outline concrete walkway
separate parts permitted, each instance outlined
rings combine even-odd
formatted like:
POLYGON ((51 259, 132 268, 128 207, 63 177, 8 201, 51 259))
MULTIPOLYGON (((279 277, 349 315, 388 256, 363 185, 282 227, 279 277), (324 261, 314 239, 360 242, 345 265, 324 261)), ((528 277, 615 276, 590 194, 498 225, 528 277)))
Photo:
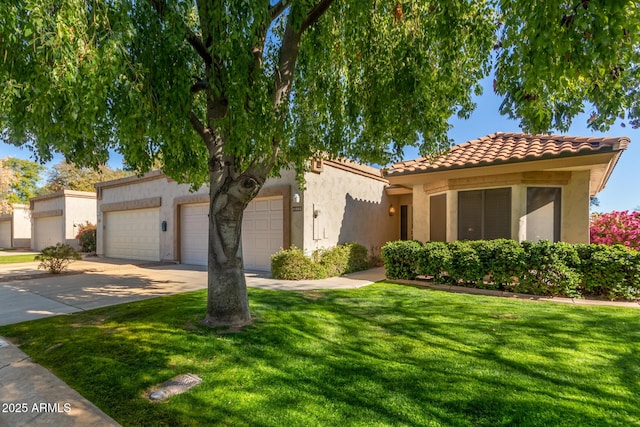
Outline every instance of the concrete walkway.
MULTIPOLYGON (((134 301, 206 288, 207 284, 207 273, 204 267, 184 265, 152 263, 133 263, 129 261, 97 258, 89 258, 72 263, 67 274, 53 275, 37 269, 38 263, 0 264, 0 326, 46 317, 76 312, 134 301)), ((119 426, 116 422, 46 369, 32 362, 30 358, 16 347, 0 337, 0 406, 0 427, 41 426, 89 426, 103 427, 119 426)), ((303 281, 287 281, 271 279, 263 273, 251 272, 246 273, 247 286, 281 290, 344 289, 361 287, 384 278, 384 269, 380 268, 331 279, 303 281)))
MULTIPOLYGON (((53 275, 37 269, 38 263, 0 264, 0 326, 51 316, 71 313, 140 300, 207 288, 207 267, 180 264, 142 263, 133 264, 129 261, 97 258, 71 263, 67 274, 53 275)), ((360 287, 385 278, 384 269, 378 268, 341 277, 320 280, 298 281, 275 280, 261 272, 247 272, 246 279, 248 287, 279 290, 345 289, 360 287)))

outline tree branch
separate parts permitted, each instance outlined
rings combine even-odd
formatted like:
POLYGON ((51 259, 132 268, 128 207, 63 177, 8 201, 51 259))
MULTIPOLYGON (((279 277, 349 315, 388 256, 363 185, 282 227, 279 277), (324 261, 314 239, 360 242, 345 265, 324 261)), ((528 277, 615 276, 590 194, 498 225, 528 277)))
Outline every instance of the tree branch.
POLYGON ((214 149, 214 145, 213 136, 208 128, 203 125, 203 124, 197 116, 192 110, 189 115, 189 120, 194 130, 199 134, 201 138, 205 143, 209 152, 212 153, 214 149))
POLYGON ((280 0, 278 3, 273 6, 270 6, 269 9, 270 17, 270 21, 272 22, 285 10, 288 5, 282 0, 280 0))
POLYGON ((185 29, 187 33, 187 41, 194 49, 203 60, 207 66, 212 65, 213 59, 203 41, 189 28, 185 25, 185 29))
POLYGON ((333 2, 335 0, 321 0, 310 12, 307 16, 303 22, 299 31, 301 33, 311 26, 326 12, 333 2))
POLYGON ((209 89, 209 85, 206 79, 201 79, 197 81, 191 86, 191 93, 194 94, 209 89))
MULTIPOLYGON (((213 60, 208 50, 202 40, 183 22, 183 26, 186 34, 186 40, 194 49, 207 65, 211 64, 213 60)), ((151 5, 156 12, 160 20, 164 21, 166 13, 166 0, 148 0, 151 5)))

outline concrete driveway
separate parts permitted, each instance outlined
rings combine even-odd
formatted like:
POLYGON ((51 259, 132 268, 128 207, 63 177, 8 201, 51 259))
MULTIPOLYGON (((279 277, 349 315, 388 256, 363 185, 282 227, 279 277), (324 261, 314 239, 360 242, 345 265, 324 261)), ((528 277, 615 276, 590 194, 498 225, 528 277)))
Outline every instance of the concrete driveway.
MULTIPOLYGON (((0 264, 0 326, 39 318, 87 310, 150 298, 206 288, 207 283, 206 267, 187 265, 131 262, 133 261, 98 258, 90 258, 72 263, 68 273, 61 275, 51 275, 37 269, 38 263, 0 264)), ((299 281, 288 281, 271 279, 263 273, 247 272, 247 286, 269 289, 296 290, 353 288, 364 286, 384 278, 384 269, 374 269, 342 277, 321 280, 299 281)))

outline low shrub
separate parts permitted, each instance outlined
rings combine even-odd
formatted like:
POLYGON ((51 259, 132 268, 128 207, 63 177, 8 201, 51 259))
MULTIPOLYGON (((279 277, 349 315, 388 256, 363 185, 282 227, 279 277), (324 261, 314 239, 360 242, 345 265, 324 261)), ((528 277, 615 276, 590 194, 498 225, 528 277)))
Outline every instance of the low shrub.
POLYGON ((311 258, 305 256, 301 249, 294 247, 287 250, 282 250, 272 256, 272 276, 276 278, 290 280, 315 279, 338 276, 369 268, 369 258, 367 248, 357 243, 348 243, 331 248, 315 251, 311 258))
POLYGON ((382 255, 387 277, 391 279, 407 279, 412 280, 417 276, 418 266, 418 260, 422 247, 421 243, 414 241, 395 241, 386 243, 382 248, 382 255))
POLYGON ((450 277, 457 282, 461 282, 468 285, 477 285, 482 283, 483 279, 488 272, 487 266, 483 264, 474 247, 470 242, 460 241, 454 241, 449 244, 449 250, 451 254, 450 268, 448 272, 450 277))
POLYGON ((444 242, 439 242, 434 241, 430 242, 426 242, 417 255, 417 274, 433 278, 435 282, 442 283, 446 282, 447 272, 451 270, 451 253, 448 244, 444 242))
POLYGON ((59 243, 54 246, 50 246, 43 249, 41 253, 35 257, 35 261, 40 261, 39 269, 44 269, 54 274, 58 274, 65 270, 72 260, 78 260, 82 259, 79 253, 71 246, 65 243, 59 243))
POLYGON ((76 240, 77 238, 82 252, 95 253, 96 251, 96 226, 88 222, 85 224, 81 225, 79 231, 76 236, 76 240))
POLYGON ((492 243, 492 258, 489 263, 489 268, 491 276, 491 281, 495 284, 497 289, 508 289, 509 285, 514 284, 517 278, 523 276, 526 269, 526 260, 524 248, 517 241, 506 239, 498 239, 490 242, 492 243))
POLYGON ((382 254, 387 276, 391 279, 414 279, 419 274, 440 283, 444 282, 489 289, 500 289, 537 295, 548 295, 572 297, 589 296, 632 299, 640 299, 640 252, 618 245, 613 246, 580 244, 554 243, 547 241, 519 243, 513 240, 500 239, 491 241, 428 242, 423 245, 414 241, 403 241, 389 242, 383 247, 382 254))
POLYGON ((275 279, 290 280, 320 279, 327 277, 326 271, 320 264, 305 256, 302 250, 294 246, 289 249, 283 249, 271 256, 271 274, 275 279))
POLYGON ((528 241, 522 242, 526 257, 527 268, 523 276, 518 278, 514 291, 537 295, 547 295, 576 297, 580 296, 578 289, 580 282, 580 273, 574 267, 581 264, 574 247, 565 243, 554 243, 544 240, 536 243, 528 241))
POLYGON ((371 266, 369 254, 366 247, 360 244, 353 242, 345 243, 343 246, 347 248, 348 258, 346 269, 342 274, 346 274, 358 271, 362 271, 367 269, 371 266))
POLYGON ((632 299, 640 297, 640 252, 633 250, 628 250, 625 246, 619 245, 610 246, 598 244, 590 245, 575 245, 581 261, 580 269, 582 277, 581 288, 583 294, 590 296, 603 296, 613 299, 619 298, 632 299))

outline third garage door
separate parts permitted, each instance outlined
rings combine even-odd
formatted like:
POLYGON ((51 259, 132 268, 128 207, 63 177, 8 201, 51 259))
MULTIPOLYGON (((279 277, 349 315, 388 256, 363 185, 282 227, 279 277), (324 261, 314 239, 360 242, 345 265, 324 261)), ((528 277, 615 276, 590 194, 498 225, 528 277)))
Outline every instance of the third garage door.
MULTIPOLYGON (((245 209, 242 230, 244 267, 249 270, 270 271, 270 256, 283 246, 283 201, 282 197, 254 199, 245 209)), ((208 204, 194 204, 181 206, 181 241, 181 262, 186 264, 207 265, 208 213, 208 204)))
POLYGON ((105 226, 104 234, 105 238, 105 256, 109 257, 156 261, 160 261, 160 239, 159 208, 154 208, 106 212, 104 216, 105 226))
POLYGON ((52 216, 50 217, 40 217, 34 219, 35 227, 35 237, 33 247, 34 250, 40 251, 47 247, 55 245, 58 243, 65 243, 65 237, 63 233, 63 216, 52 216))

